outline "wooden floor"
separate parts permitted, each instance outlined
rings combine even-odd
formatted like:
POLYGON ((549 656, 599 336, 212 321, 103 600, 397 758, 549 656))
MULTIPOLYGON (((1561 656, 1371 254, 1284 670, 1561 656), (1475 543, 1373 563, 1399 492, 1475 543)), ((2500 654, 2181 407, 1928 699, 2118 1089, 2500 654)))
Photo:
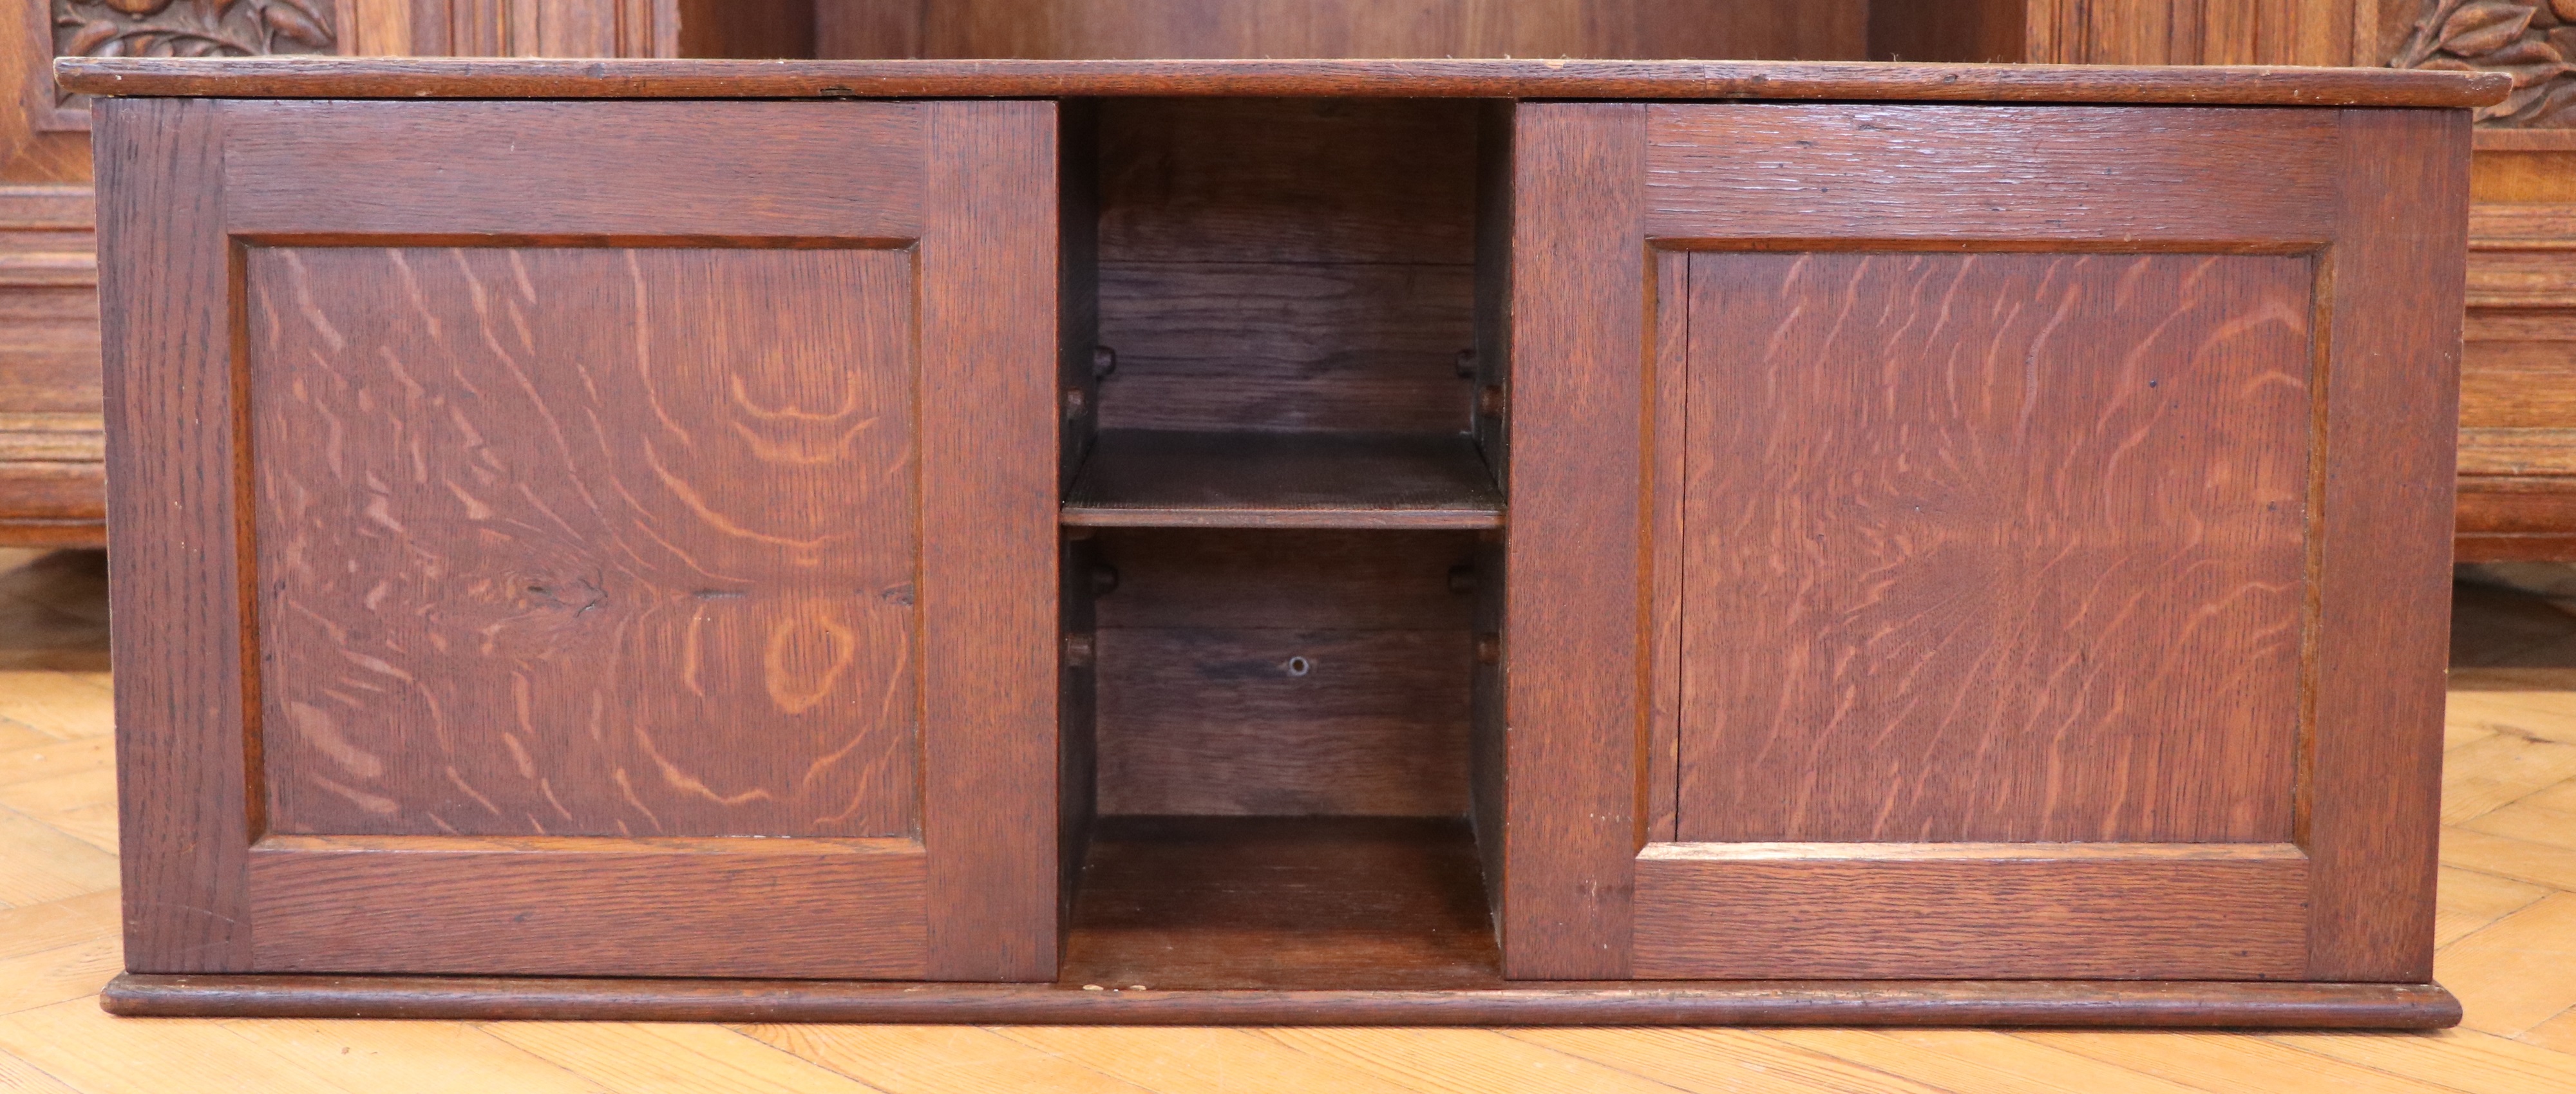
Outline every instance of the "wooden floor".
POLYGON ((104 1016, 92 996, 119 965, 110 698, 98 645, 103 626, 96 556, 0 555, 0 731, 0 1091, 517 1092, 648 1091, 1168 1091, 1807 1091, 2576 1091, 2576 619, 2536 601, 2473 589, 2463 591, 2450 719, 2437 976, 2466 1002, 2465 1027, 2432 1035, 2277 1035, 1940 1031, 1107 1029, 128 1020, 104 1016))

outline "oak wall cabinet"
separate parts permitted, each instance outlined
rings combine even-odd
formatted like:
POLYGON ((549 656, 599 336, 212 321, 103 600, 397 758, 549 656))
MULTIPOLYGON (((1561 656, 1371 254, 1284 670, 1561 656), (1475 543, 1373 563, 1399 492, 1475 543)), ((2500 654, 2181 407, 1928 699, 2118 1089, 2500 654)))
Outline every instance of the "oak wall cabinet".
POLYGON ((2504 94, 2503 77, 2435 73, 1648 62, 204 62, 139 59, 67 66, 98 106, 128 970, 107 1005, 134 1014, 386 1014, 1178 1022, 1948 1022, 2432 1026, 2459 1013, 2430 975, 2441 703, 2460 299, 2468 179, 2470 108, 2504 94))

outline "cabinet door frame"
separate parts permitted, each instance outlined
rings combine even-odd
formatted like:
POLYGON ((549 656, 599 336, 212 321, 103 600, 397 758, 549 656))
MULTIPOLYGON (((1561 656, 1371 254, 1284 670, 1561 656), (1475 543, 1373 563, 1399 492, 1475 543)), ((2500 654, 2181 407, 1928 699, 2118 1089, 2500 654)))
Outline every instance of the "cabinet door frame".
MULTIPOLYGON (((1853 249, 2310 254, 2319 266, 2308 540, 2306 642, 2292 843, 2251 849, 2229 866, 2262 872, 2285 901, 2303 893, 2288 971, 2308 981, 2430 980, 2461 286, 2416 277, 2428 258, 2456 265, 2464 250, 2468 121, 2461 111, 2362 109, 2251 112, 2202 108, 1526 103, 1511 108, 1501 232, 1511 240, 1507 320, 1512 380, 1512 492, 1505 616, 1504 756, 1497 894, 1506 976, 1533 980, 1724 975, 1671 931, 1722 932, 1727 909, 1671 915, 1721 859, 1674 842, 1679 694, 1677 407, 1660 393, 1682 367, 1680 287, 1692 250, 1853 249), (1782 136, 1799 111, 1946 116, 1947 129, 1914 130, 1905 162, 1869 139, 1799 149, 1782 136), (1760 140, 1693 142, 1692 124, 1758 133, 1760 140), (2213 161, 2187 135, 2236 129, 2213 161)), ((2077 879, 2103 862, 2021 854, 2004 858, 2077 879)), ((2157 845, 2148 867, 2190 854, 2190 845, 2157 845)), ((2012 975, 2052 978, 2043 959, 2012 975)), ((1901 960, 1864 974, 1904 977, 1901 960)))
POLYGON ((1056 822, 1057 136, 1053 102, 334 102, 114 99, 101 102, 98 142, 115 580, 112 586, 127 967, 134 972, 518 972, 1043 981, 1054 978, 1058 927, 1056 822), (242 250, 257 243, 607 245, 629 240, 711 246, 860 246, 912 250, 917 288, 919 821, 917 839, 378 841, 268 837, 261 814, 259 652, 242 250), (568 919, 625 949, 615 968, 567 968, 552 956, 568 919), (466 939, 480 957, 411 948, 386 936, 466 939), (523 912, 554 920, 556 935, 512 933, 523 912), (743 879, 778 888, 760 902, 723 891, 743 879))

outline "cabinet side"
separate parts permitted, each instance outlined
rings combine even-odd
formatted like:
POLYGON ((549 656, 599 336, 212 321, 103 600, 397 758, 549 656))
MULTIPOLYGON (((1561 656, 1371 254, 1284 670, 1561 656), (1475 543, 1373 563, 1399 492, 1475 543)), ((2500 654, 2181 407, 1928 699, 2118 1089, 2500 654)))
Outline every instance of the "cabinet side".
MULTIPOLYGON (((1476 594, 1474 629, 1479 647, 1472 686, 1469 751, 1470 812, 1489 909, 1499 909, 1503 900, 1506 744, 1501 639, 1507 572, 1501 533, 1481 533, 1475 554, 1476 594)), ((1501 101, 1488 104, 1479 114, 1476 211, 1474 379, 1478 392, 1493 388, 1509 393, 1511 340, 1511 243, 1513 227, 1513 128, 1517 103, 1501 101)), ((1496 482, 1508 495, 1510 467, 1506 416, 1479 409, 1472 423, 1473 436, 1496 482)))
POLYGON ((2431 977, 2459 367, 2461 353, 2470 133, 2466 111, 2348 110, 2341 112, 2341 208, 2325 276, 2323 442, 2313 535, 2314 657, 2298 837, 2312 858, 2308 976, 2317 980, 2421 982, 2431 977))
POLYGON ((112 635, 127 968, 139 972, 217 972, 249 968, 251 934, 245 866, 252 832, 248 719, 256 703, 243 668, 246 645, 245 535, 237 517, 243 485, 229 250, 222 226, 222 103, 198 98, 102 101, 95 133, 98 155, 111 533, 118 539, 111 588, 112 635))

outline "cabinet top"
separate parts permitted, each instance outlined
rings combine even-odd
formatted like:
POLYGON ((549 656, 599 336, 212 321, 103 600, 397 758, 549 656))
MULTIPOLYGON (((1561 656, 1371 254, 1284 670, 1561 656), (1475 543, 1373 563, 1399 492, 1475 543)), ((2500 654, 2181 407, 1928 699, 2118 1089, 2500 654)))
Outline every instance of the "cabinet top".
POLYGON ((2347 68, 2180 66, 2169 67, 1635 60, 650 60, 284 57, 232 59, 74 58, 55 62, 61 88, 91 95, 257 98, 578 98, 1245 97, 1449 97, 1583 99, 1744 99, 2186 104, 2285 106, 2473 107, 2501 102, 2511 89, 2507 74, 2347 68))

